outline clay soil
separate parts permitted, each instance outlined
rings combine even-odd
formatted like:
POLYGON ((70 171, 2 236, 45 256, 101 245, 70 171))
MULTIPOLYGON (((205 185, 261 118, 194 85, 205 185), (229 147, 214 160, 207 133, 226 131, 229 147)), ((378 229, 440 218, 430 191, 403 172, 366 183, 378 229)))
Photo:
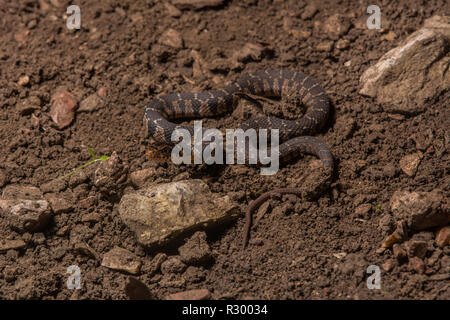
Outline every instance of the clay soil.
MULTIPOLYGON (((450 291, 448 276, 449 246, 443 248, 438 260, 422 274, 406 263, 397 262, 391 250, 376 252, 395 222, 389 220, 389 200, 395 190, 430 191, 437 188, 449 192, 449 157, 443 141, 450 124, 448 109, 449 94, 444 93, 428 105, 424 113, 414 116, 389 115, 372 100, 359 94, 361 74, 384 54, 421 26, 424 20, 436 14, 450 14, 448 1, 380 1, 383 30, 366 30, 368 1, 306 1, 232 0, 218 7, 199 10, 182 10, 179 17, 172 17, 163 2, 153 0, 49 1, 46 9, 36 0, 11 1, 1 0, 0 6, 0 189, 11 184, 40 186, 67 173, 90 159, 87 146, 104 156, 116 152, 131 172, 152 167, 157 171, 150 183, 168 182, 182 178, 204 179, 213 192, 232 197, 244 211, 249 202, 274 187, 297 186, 317 165, 317 158, 303 155, 283 166, 275 176, 262 177, 258 168, 249 166, 182 166, 156 162, 145 155, 149 144, 142 122, 144 106, 154 96, 164 93, 213 89, 228 84, 249 72, 267 69, 298 70, 316 78, 327 91, 333 107, 331 119, 319 136, 331 149, 337 165, 331 186, 312 202, 292 196, 270 199, 266 213, 252 230, 253 243, 244 251, 240 248, 244 224, 243 213, 236 222, 214 231, 206 231, 214 260, 209 265, 192 267, 180 276, 146 272, 158 252, 176 256, 177 249, 144 250, 136 241, 134 233, 123 224, 118 213, 119 199, 104 198, 89 182, 60 192, 70 204, 71 210, 55 215, 45 231, 35 234, 22 234, 10 229, 7 220, 0 216, 0 239, 23 239, 27 244, 25 248, 0 253, 0 297, 6 299, 128 299, 124 289, 129 275, 101 266, 101 257, 116 245, 129 250, 144 263, 138 278, 148 286, 155 299, 162 299, 171 293, 200 288, 207 288, 216 299, 449 299, 450 291), (58 130, 49 115, 52 94, 62 87, 72 93, 78 102, 99 91, 106 94, 103 106, 94 112, 77 112, 70 126, 58 130), (400 158, 417 151, 412 135, 423 135, 430 129, 436 146, 425 152, 415 175, 410 178, 399 167, 400 158), (331 50, 318 50, 329 38, 329 32, 319 26, 336 13, 350 17, 351 27, 339 38, 348 40, 348 47, 337 48, 337 38, 331 50), (260 57, 250 57, 235 68, 229 60, 249 42, 264 48, 260 57), (81 7, 82 29, 68 30, 64 18, 66 9, 72 3, 81 7), (82 289, 70 291, 66 286, 67 268, 76 264, 82 271, 82 289), (381 266, 381 290, 369 290, 366 285, 368 265, 381 266), (179 32, 183 40, 182 48, 172 48, 158 42, 169 27, 179 32), (40 105, 30 112, 21 112, 19 104, 32 96, 39 97, 40 105), (212 68, 200 75, 196 72, 192 49, 212 68), (74 238, 86 243, 98 256, 83 254, 73 248, 74 238), (316 3, 318 11, 311 16, 301 17, 308 5, 316 3), (30 77, 25 85, 18 83, 22 76, 30 77), (82 219, 93 212, 97 219, 82 219), (299 35, 289 29, 307 32, 299 35)), ((243 117, 235 114, 204 121, 204 127, 237 128, 243 117)), ((428 257, 436 249, 431 239, 428 257)), ((133 191, 129 184, 124 192, 133 191)))

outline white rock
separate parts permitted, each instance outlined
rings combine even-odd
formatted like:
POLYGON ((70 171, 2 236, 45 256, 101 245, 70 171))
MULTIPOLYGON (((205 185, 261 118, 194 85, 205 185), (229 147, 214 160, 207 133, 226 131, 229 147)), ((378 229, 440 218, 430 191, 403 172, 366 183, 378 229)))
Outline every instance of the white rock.
POLYGON ((187 232, 217 224, 237 218, 238 209, 228 196, 221 196, 211 193, 207 185, 202 180, 184 180, 179 182, 160 184, 139 190, 135 193, 125 194, 120 201, 119 210, 121 218, 126 225, 135 232, 139 243, 145 246, 163 245, 178 237, 183 235, 187 232))
POLYGON ((51 217, 51 210, 48 202, 44 199, 42 194, 38 188, 30 186, 10 185, 3 190, 3 194, 0 200, 0 216, 3 216, 10 226, 14 229, 20 232, 34 232, 43 230, 47 225, 51 217))
POLYGON ((423 156, 421 152, 416 153, 404 156, 400 161, 399 164, 401 168, 404 173, 411 177, 415 175, 421 160, 423 156))
POLYGON ((425 21, 423 28, 415 32, 405 39, 401 45, 384 54, 375 65, 367 69, 360 78, 361 87, 360 94, 375 97, 386 111, 395 113, 416 114, 425 110, 427 101, 437 96, 442 92, 450 88, 450 73, 446 72, 450 59, 449 51, 450 45, 450 17, 444 16, 435 16, 425 21))
POLYGON ((450 211, 443 192, 439 190, 434 190, 431 192, 419 192, 397 191, 394 193, 390 200, 391 210, 394 216, 397 221, 406 221, 410 229, 421 230, 428 228, 447 225, 450 221, 450 211))

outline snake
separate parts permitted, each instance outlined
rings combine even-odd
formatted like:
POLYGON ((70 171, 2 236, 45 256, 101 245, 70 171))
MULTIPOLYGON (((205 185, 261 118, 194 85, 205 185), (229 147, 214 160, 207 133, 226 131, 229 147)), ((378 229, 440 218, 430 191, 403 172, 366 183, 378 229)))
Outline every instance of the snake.
MULTIPOLYGON (((195 93, 188 92, 165 94, 155 97, 145 106, 144 117, 144 124, 148 135, 152 136, 155 141, 170 145, 175 144, 171 139, 173 131, 180 129, 188 130, 193 135, 195 129, 191 126, 176 123, 172 120, 220 116, 231 112, 236 108, 239 98, 244 94, 265 97, 281 97, 294 90, 298 95, 302 104, 308 108, 301 118, 294 120, 284 119, 272 116, 260 116, 251 118, 241 123, 240 128, 245 129, 278 129, 280 142, 279 149, 279 156, 280 162, 292 160, 295 155, 302 154, 314 155, 320 158, 324 166, 330 168, 333 172, 334 166, 332 154, 327 145, 318 138, 312 135, 323 129, 328 119, 330 111, 330 104, 327 94, 321 85, 312 77, 296 71, 286 70, 266 70, 251 73, 237 80, 233 83, 221 89, 195 93)), ((243 240, 244 249, 249 241, 253 213, 268 199, 274 194, 288 194, 301 195, 301 188, 279 188, 266 192, 250 203, 246 210, 243 240)))

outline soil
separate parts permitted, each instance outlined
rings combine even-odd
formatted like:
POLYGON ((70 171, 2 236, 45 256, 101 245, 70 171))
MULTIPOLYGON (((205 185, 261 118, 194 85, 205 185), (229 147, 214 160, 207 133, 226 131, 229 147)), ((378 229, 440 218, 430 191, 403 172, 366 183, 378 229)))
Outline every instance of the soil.
MULTIPOLYGON (((359 78, 364 71, 408 35, 420 28, 424 20, 436 14, 450 14, 449 1, 380 1, 383 30, 366 30, 368 1, 325 1, 233 0, 214 8, 186 9, 171 15, 164 2, 155 0, 51 1, 2 1, 0 11, 0 189, 12 184, 41 186, 90 160, 89 146, 99 155, 117 154, 131 172, 150 167, 157 168, 152 183, 171 182, 181 177, 203 179, 214 192, 232 197, 244 211, 249 202, 274 187, 295 186, 304 181, 317 164, 315 157, 303 156, 285 165, 273 176, 261 176, 256 166, 177 166, 153 161, 146 154, 149 142, 142 124, 144 106, 153 97, 162 93, 199 91, 226 85, 249 72, 268 69, 297 70, 317 78, 328 94, 333 107, 332 119, 319 136, 331 149, 337 165, 330 187, 316 199, 310 201, 292 196, 271 199, 266 213, 252 229, 252 244, 244 251, 240 248, 244 223, 243 215, 238 221, 206 235, 214 260, 203 266, 190 266, 183 274, 150 272, 158 251, 145 250, 136 241, 134 234, 122 223, 117 209, 120 197, 105 197, 88 181, 56 193, 69 203, 69 209, 55 214, 51 223, 43 232, 31 234, 13 231, 4 217, 0 215, 0 239, 23 239, 27 244, 24 248, 0 253, 0 297, 4 299, 126 299, 127 274, 101 266, 101 256, 116 246, 129 250, 144 263, 138 279, 147 285, 156 300, 175 292, 204 288, 210 291, 213 299, 449 299, 449 246, 437 249, 432 239, 426 259, 439 250, 438 260, 423 273, 395 259, 391 250, 377 251, 388 233, 383 226, 389 214, 389 200, 395 190, 430 191, 437 188, 449 192, 449 155, 442 142, 450 123, 448 111, 449 92, 443 93, 421 114, 414 116, 389 115, 372 99, 359 95, 359 78), (103 106, 92 112, 77 112, 71 124, 63 129, 56 128, 49 114, 52 96, 62 87, 71 93, 78 104, 93 93, 105 93, 103 106), (412 135, 423 135, 431 129, 435 146, 424 153, 416 174, 410 178, 399 167, 400 158, 417 151, 412 135), (337 37, 330 37, 330 29, 322 27, 329 17, 338 13, 350 20, 350 27, 337 37), (68 30, 64 16, 70 3, 81 7, 81 30, 68 30), (77 265, 82 271, 82 289, 73 291, 66 287, 67 267, 77 265), (368 265, 381 266, 381 290, 369 290, 366 285, 368 265), (259 54, 235 65, 233 58, 248 42, 263 48, 259 54), (169 27, 179 32, 183 40, 182 45, 166 46, 159 41, 169 27), (81 239, 99 256, 82 254, 73 248, 73 239, 81 239), (196 50, 210 68, 199 75, 192 50, 196 50), (27 113, 18 106, 32 97, 38 97, 38 105, 27 113), (338 39, 345 39, 348 47, 337 45, 338 39), (335 47, 320 50, 331 40, 335 47), (308 14, 313 4, 318 11, 308 14), (95 218, 82 218, 95 212, 95 218), (30 77, 19 85, 22 76, 30 77), (304 32, 305 37, 289 30, 304 32), (365 204, 367 210, 355 210, 365 204)), ((244 118, 236 112, 227 116, 203 121, 204 127, 235 128, 244 118)), ((291 118, 292 109, 272 111, 291 118)), ((166 255, 178 255, 176 250, 166 249, 166 255)), ((97 163, 85 170, 95 170, 97 163)), ((133 190, 128 184, 125 193, 133 190)))

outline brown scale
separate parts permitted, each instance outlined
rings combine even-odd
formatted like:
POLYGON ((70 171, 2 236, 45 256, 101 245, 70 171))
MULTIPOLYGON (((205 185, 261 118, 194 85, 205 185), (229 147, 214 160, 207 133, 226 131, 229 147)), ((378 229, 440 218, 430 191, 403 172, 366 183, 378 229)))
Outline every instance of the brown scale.
MULTIPOLYGON (((221 90, 212 92, 171 94, 165 95, 152 99, 146 107, 145 111, 144 122, 147 126, 148 132, 156 141, 172 145, 171 135, 174 130, 181 128, 193 133, 193 127, 180 125, 168 121, 174 119, 221 115, 231 111, 236 104, 239 93, 267 96, 280 96, 292 88, 298 90, 302 103, 308 107, 306 114, 298 120, 286 120, 274 117, 258 117, 247 120, 239 126, 244 129, 279 129, 281 143, 279 147, 279 154, 282 162, 292 159, 296 154, 303 153, 315 155, 320 158, 325 166, 333 169, 333 159, 329 148, 319 139, 310 135, 315 133, 325 125, 329 112, 329 102, 325 91, 313 78, 297 72, 280 70, 268 70, 250 74, 238 80, 233 84, 221 90)), ((266 192, 251 203, 246 212, 246 222, 244 230, 243 244, 245 248, 249 237, 253 212, 273 194, 290 194, 301 195, 300 188, 282 188, 266 192)))

